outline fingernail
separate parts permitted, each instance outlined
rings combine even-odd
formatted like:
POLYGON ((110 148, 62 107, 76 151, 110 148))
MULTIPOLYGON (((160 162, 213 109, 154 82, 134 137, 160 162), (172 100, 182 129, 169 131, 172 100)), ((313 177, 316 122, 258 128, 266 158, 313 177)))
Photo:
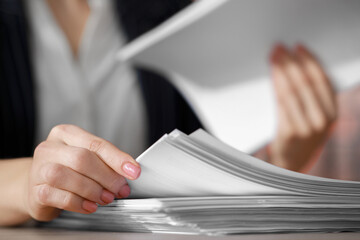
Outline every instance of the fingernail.
POLYGON ((279 43, 278 45, 277 43, 276 50, 282 52, 280 51, 285 51, 286 50, 286 46, 282 43, 279 43))
POLYGON ((129 196, 131 191, 130 187, 128 186, 130 185, 124 185, 121 189, 118 194, 120 198, 125 198, 129 196))
POLYGON ((276 64, 279 60, 279 54, 281 53, 281 49, 283 49, 283 44, 279 43, 278 43, 273 46, 270 56, 270 59, 271 63, 276 64))
POLYGON ((272 63, 274 64, 278 64, 280 61, 280 55, 281 53, 278 47, 276 47, 273 51, 271 55, 271 59, 270 57, 272 63))
POLYGON ((89 200, 84 200, 82 204, 82 208, 86 211, 90 213, 93 213, 97 210, 98 206, 93 202, 87 201, 89 200))
POLYGON ((300 44, 296 46, 296 51, 299 53, 304 55, 307 54, 307 50, 306 49, 303 45, 300 44))
POLYGON ((270 56, 270 61, 272 64, 276 64, 278 59, 277 56, 276 52, 277 51, 273 50, 270 56))
POLYGON ((106 190, 103 190, 101 197, 101 199, 104 203, 108 204, 113 202, 115 197, 114 194, 106 190))
POLYGON ((278 45, 275 51, 277 53, 275 53, 278 59, 276 60, 280 61, 288 54, 288 50, 286 46, 281 44, 279 45, 278 45))
POLYGON ((128 175, 134 179, 137 179, 140 175, 141 170, 140 167, 133 165, 135 164, 129 163, 127 163, 123 165, 123 171, 128 175))
POLYGON ((300 50, 304 50, 305 48, 303 44, 299 43, 298 42, 295 46, 296 49, 300 50))

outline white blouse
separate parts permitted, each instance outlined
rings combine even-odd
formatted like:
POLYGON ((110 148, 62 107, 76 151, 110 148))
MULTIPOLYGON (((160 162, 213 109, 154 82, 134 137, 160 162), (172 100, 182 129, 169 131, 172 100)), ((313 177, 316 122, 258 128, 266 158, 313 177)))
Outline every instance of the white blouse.
POLYGON ((37 142, 45 140, 53 126, 60 124, 75 124, 98 136, 110 141, 122 150, 136 157, 146 148, 147 133, 146 118, 143 100, 139 85, 131 69, 122 63, 116 60, 116 54, 125 44, 124 38, 119 28, 112 1, 108 0, 88 0, 91 12, 83 34, 79 50, 78 59, 74 59, 70 46, 64 33, 57 23, 45 0, 32 0, 27 2, 30 20, 31 32, 32 61, 34 69, 38 112, 37 142))

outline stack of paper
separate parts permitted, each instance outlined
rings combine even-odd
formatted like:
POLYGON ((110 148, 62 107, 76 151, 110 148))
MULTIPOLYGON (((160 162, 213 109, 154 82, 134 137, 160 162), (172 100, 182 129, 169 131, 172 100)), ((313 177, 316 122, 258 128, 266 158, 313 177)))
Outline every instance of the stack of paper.
POLYGON ((286 232, 323 232, 360 231, 360 206, 359 199, 348 199, 307 197, 263 196, 261 197, 217 197, 147 199, 127 200, 119 200, 106 207, 100 207, 97 213, 90 215, 81 215, 68 212, 64 212, 60 218, 49 225, 53 227, 64 227, 74 229, 112 231, 168 233, 220 235, 224 234, 286 232))
POLYGON ((206 129, 217 137, 240 150, 250 153, 267 143, 276 133, 276 107, 271 84, 268 62, 269 54, 274 45, 281 42, 291 46, 300 42, 308 46, 321 59, 330 75, 335 88, 340 91, 357 85, 360 81, 360 0, 313 0, 309 1, 287 0, 205 0, 197 2, 157 28, 141 37, 120 51, 119 58, 124 61, 156 70, 168 75, 173 83, 183 94, 193 107, 206 129))
POLYGON ((155 232, 193 234, 219 234, 316 231, 324 232, 345 231, 360 231, 360 182, 341 181, 310 176, 282 169, 240 152, 230 147, 200 129, 189 136, 177 131, 163 137, 137 159, 142 167, 142 174, 138 180, 129 183, 132 189, 132 197, 141 199, 118 200, 107 206, 101 206, 94 215, 87 215, 65 212, 49 226, 83 229, 141 232, 155 232))

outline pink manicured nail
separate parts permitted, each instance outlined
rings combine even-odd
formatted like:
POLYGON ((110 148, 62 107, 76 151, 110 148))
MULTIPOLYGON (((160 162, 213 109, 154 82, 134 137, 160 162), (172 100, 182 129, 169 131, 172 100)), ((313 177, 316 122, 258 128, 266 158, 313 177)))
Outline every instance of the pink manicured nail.
POLYGON ((275 50, 274 49, 270 55, 270 62, 273 64, 277 64, 278 60, 278 56, 275 50))
POLYGON ((87 200, 84 200, 82 204, 82 208, 86 211, 90 213, 92 213, 96 211, 98 207, 94 202, 91 202, 87 200))
POLYGON ((131 191, 129 186, 128 185, 124 185, 121 189, 118 194, 120 198, 125 198, 129 196, 131 191))
POLYGON ((305 52, 306 50, 306 49, 303 44, 298 43, 297 45, 296 43, 296 47, 295 47, 297 51, 301 52, 305 52))
POLYGON ((127 163, 123 165, 123 171, 128 175, 134 179, 137 179, 140 175, 141 170, 140 167, 137 166, 131 163, 127 163))
POLYGON ((280 43, 279 43, 274 46, 270 55, 270 61, 272 64, 276 64, 280 61, 280 57, 284 48, 284 46, 280 43))
POLYGON ((108 204, 113 202, 115 197, 114 194, 106 190, 103 190, 101 197, 101 199, 104 203, 108 204))

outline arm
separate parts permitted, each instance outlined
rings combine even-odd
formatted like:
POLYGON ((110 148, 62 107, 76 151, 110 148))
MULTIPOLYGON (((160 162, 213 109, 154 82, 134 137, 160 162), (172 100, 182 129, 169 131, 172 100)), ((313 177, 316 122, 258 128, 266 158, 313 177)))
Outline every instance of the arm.
POLYGON ((0 219, 0 226, 7 226, 20 224, 31 218, 41 221, 49 221, 57 217, 62 209, 85 214, 89 214, 97 211, 97 204, 104 205, 111 203, 115 197, 120 198, 127 197, 130 193, 130 189, 125 179, 135 180, 140 176, 140 166, 132 157, 118 149, 113 145, 105 140, 97 137, 75 126, 69 125, 62 125, 54 128, 50 133, 48 139, 39 145, 35 150, 33 159, 5 160, 0 163, 1 168, 0 187, 1 194, 0 207, 1 214, 0 219))
POLYGON ((277 99, 278 119, 278 128, 276 138, 268 145, 254 155, 275 165, 292 170, 305 172, 313 163, 317 158, 322 146, 331 132, 332 127, 337 115, 337 106, 335 93, 331 85, 328 77, 322 67, 313 55, 304 47, 299 45, 292 51, 281 45, 273 51, 271 58, 271 66, 273 81, 277 99))
POLYGON ((6 226, 19 224, 27 221, 30 217, 25 208, 24 202, 26 193, 25 192, 25 187, 28 180, 28 173, 31 166, 32 158, 22 158, 24 159, 0 160, 0 165, 0 226, 6 226))

